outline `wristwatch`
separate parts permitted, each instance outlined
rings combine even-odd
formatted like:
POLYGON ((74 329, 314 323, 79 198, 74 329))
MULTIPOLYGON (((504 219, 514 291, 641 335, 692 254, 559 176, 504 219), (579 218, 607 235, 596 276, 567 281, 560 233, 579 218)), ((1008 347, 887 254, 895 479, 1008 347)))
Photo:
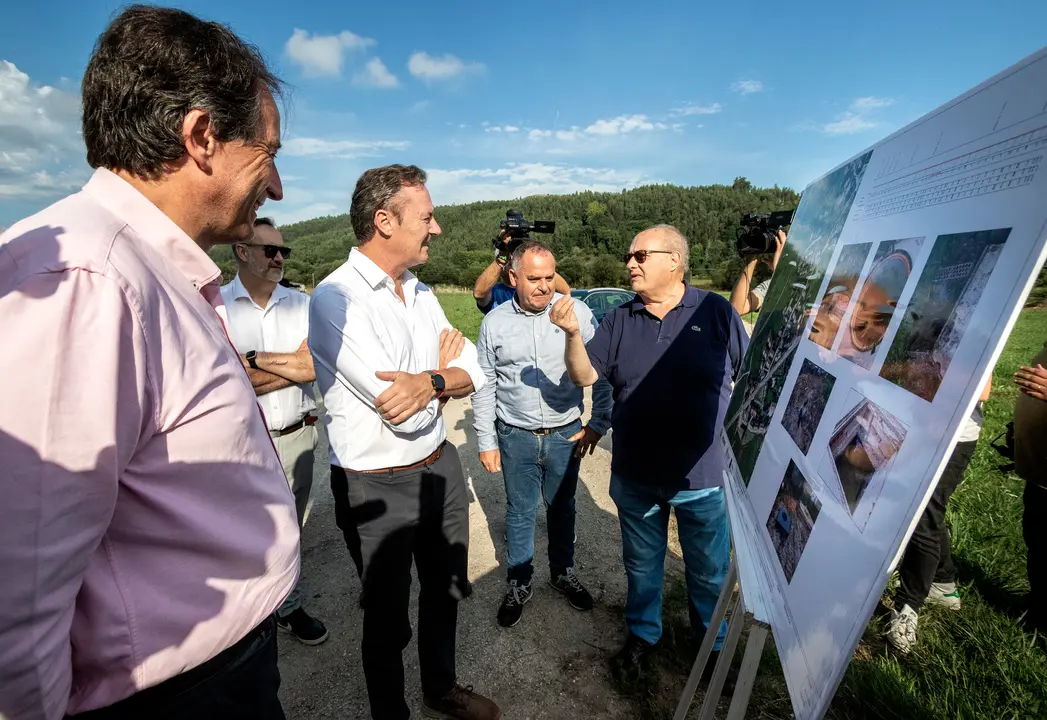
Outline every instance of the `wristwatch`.
POLYGON ((437 372, 429 370, 431 371, 424 371, 430 375, 435 396, 438 399, 442 397, 446 389, 445 378, 437 372))
POLYGON ((253 369, 259 370, 259 368, 256 362, 256 357, 257 353, 254 349, 245 353, 245 358, 248 362, 249 366, 253 369))

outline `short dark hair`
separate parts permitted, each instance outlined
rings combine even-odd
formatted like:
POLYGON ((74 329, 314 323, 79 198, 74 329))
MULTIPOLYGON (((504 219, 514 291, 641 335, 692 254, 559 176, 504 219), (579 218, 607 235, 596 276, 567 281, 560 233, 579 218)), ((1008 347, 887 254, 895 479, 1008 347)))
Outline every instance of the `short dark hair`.
POLYGON ((375 235, 374 216, 379 209, 384 209, 393 213, 397 220, 402 220, 401 208, 391 200, 405 187, 423 187, 428 179, 425 171, 414 165, 395 164, 367 170, 358 179, 351 199, 350 214, 351 223, 358 242, 365 243, 375 235))
POLYGON ((509 264, 512 270, 517 273, 525 255, 529 252, 547 253, 553 255, 552 251, 541 241, 536 239, 529 238, 522 241, 513 252, 509 264))
POLYGON ((119 14, 98 38, 82 81, 82 131, 90 166, 126 171, 140 177, 154 179, 186 152, 181 128, 186 114, 195 107, 208 111, 217 138, 221 141, 256 139, 261 128, 260 90, 265 89, 278 96, 283 84, 268 68, 259 50, 236 36, 227 26, 202 20, 179 9, 133 5, 119 14))
POLYGON ((267 226, 272 228, 277 229, 276 225, 273 219, 268 217, 257 217, 254 221, 253 226, 256 228, 260 226, 267 226))

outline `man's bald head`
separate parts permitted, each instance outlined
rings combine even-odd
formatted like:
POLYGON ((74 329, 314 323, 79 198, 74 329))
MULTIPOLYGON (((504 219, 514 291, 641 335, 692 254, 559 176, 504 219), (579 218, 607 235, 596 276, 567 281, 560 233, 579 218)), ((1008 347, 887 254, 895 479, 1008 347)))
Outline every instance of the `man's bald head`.
POLYGON ((676 227, 666 224, 659 224, 641 232, 635 237, 638 241, 642 236, 658 240, 665 249, 678 253, 680 257, 680 273, 685 276, 689 267, 689 243, 687 239, 676 227))

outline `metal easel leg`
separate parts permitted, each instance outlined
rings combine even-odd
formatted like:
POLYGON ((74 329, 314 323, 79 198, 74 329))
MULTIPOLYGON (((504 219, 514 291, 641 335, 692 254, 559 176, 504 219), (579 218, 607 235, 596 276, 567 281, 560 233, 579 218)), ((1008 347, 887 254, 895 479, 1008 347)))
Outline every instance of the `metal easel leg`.
POLYGON ((737 578, 736 560, 732 556, 719 598, 708 626, 710 631, 706 632, 674 715, 674 720, 684 720, 711 654, 717 633, 710 630, 714 628, 718 629, 726 614, 732 597, 737 578))
POLYGON ((750 625, 748 638, 738 678, 726 720, 744 720, 745 715, 770 627, 763 622, 753 621, 750 625))
POLYGON ((752 617, 744 611, 744 600, 742 589, 739 587, 738 598, 728 622, 728 631, 707 689, 699 716, 699 720, 713 720, 726 678, 743 628, 752 617))

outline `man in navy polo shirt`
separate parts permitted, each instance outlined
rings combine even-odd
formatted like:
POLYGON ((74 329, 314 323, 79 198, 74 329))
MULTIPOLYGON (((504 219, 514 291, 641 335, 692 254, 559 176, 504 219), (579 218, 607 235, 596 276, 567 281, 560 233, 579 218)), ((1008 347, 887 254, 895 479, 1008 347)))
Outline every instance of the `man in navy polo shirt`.
MULTIPOLYGON (((612 668, 619 676, 636 675, 661 637, 662 593, 669 510, 674 507, 686 569, 691 625, 697 641, 707 629, 729 565, 730 540, 722 480, 724 461, 717 435, 723 424, 734 378, 739 372, 748 341, 742 322, 726 298, 687 285, 688 242, 674 226, 658 225, 636 235, 625 258, 636 297, 606 316, 588 345, 583 342, 573 304, 567 299, 556 302, 549 318, 569 336, 564 357, 572 381, 579 386, 590 386, 603 376, 611 383, 614 397, 611 496, 618 507, 628 585, 626 620, 629 636, 622 650, 612 659, 612 668)), ((720 650, 727 628, 721 623, 713 650, 720 650)))

